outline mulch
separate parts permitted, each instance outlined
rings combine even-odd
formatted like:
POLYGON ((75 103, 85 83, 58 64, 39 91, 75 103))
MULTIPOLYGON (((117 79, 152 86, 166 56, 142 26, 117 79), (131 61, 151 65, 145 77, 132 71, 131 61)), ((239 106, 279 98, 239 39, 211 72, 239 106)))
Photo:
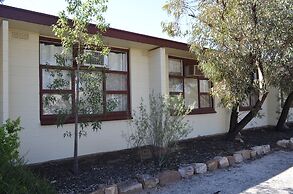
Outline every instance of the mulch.
POLYGON ((282 139, 288 139, 293 137, 293 129, 285 131, 276 131, 271 127, 267 127, 265 128, 252 129, 241 132, 241 139, 245 142, 235 141, 227 141, 224 135, 220 135, 207 137, 202 137, 181 141, 178 146, 176 151, 171 153, 163 168, 159 168, 152 159, 144 160, 145 161, 140 160, 137 149, 130 149, 119 151, 99 154, 82 157, 79 161, 79 166, 80 172, 78 176, 74 176, 72 170, 73 161, 67 160, 44 163, 40 165, 31 166, 32 171, 48 180, 56 189, 60 193, 89 193, 104 185, 108 185, 134 179, 137 174, 147 174, 154 175, 165 169, 177 169, 179 165, 197 162, 204 162, 217 156, 225 156, 233 154, 236 151, 248 148, 258 145, 270 144, 272 149, 277 149, 276 145, 276 141, 282 139))

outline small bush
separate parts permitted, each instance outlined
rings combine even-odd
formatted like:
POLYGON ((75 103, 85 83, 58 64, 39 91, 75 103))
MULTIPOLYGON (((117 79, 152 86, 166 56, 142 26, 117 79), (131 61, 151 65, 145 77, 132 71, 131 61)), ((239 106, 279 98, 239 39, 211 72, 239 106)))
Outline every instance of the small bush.
POLYGON ((140 146, 152 145, 153 150, 152 151, 157 163, 160 167, 164 164, 170 152, 176 145, 177 141, 187 136, 190 132, 191 128, 188 124, 184 119, 186 115, 190 113, 191 109, 186 107, 182 96, 171 97, 167 96, 163 96, 151 94, 149 104, 150 110, 148 111, 142 100, 138 108, 139 112, 134 112, 133 116, 133 120, 131 121, 132 131, 130 135, 128 135, 128 142, 133 146, 142 147, 140 146))
POLYGON ((4 125, 0 127, 0 156, 1 154, 0 160, 0 164, 15 162, 19 157, 18 153, 19 141, 18 133, 21 129, 20 124, 20 119, 18 119, 14 121, 8 119, 4 125))
POLYGON ((19 139, 18 134, 21 129, 20 124, 20 119, 14 120, 7 120, 6 123, 0 126, 0 184, 0 194, 35 194, 41 193, 47 194, 56 193, 52 187, 45 181, 40 179, 34 175, 31 171, 24 166, 22 161, 19 157, 19 151, 18 153, 19 143, 19 139))
POLYGON ((53 194, 57 192, 44 180, 43 180, 35 175, 28 169, 20 163, 15 165, 7 164, 1 165, 0 174, 0 183, 1 181, 0 192, 2 194, 53 194))

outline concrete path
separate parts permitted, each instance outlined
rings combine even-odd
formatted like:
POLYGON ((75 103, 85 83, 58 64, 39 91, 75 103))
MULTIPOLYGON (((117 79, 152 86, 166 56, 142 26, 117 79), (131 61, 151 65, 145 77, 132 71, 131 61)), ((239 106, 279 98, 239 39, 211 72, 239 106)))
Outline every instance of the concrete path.
POLYGON ((293 152, 277 151, 254 161, 249 161, 228 169, 218 170, 202 175, 194 176, 190 179, 183 180, 177 183, 154 190, 149 191, 148 193, 157 194, 215 194, 236 194, 240 193, 245 194, 293 194, 293 152))

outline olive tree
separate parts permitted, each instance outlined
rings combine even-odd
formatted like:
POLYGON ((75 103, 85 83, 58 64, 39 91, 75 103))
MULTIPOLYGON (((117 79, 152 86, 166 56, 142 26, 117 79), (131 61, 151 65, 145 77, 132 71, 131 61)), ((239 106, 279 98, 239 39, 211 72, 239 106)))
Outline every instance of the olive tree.
POLYGON ((279 89, 283 97, 286 97, 283 105, 282 111, 277 124, 276 129, 280 130, 288 128, 285 122, 287 118, 290 107, 292 107, 293 97, 293 40, 293 28, 292 24, 293 20, 293 11, 292 13, 293 6, 292 2, 288 1, 280 1, 274 8, 272 13, 275 17, 270 18, 270 23, 274 25, 270 28, 270 33, 274 34, 277 39, 276 41, 272 41, 270 42, 272 49, 270 55, 271 63, 268 63, 268 74, 271 78, 271 84, 279 89))
POLYGON ((287 48, 280 46, 276 50, 276 45, 283 45, 290 40, 288 34, 292 34, 291 26, 292 20, 291 14, 292 2, 289 0, 270 0, 265 3, 260 0, 169 0, 163 8, 173 17, 173 21, 162 23, 163 30, 174 36, 187 36, 190 44, 190 51, 198 58, 200 67, 204 73, 213 83, 212 94, 220 99, 222 105, 231 109, 230 127, 228 136, 233 138, 240 131, 258 114, 268 94, 268 88, 273 85, 273 79, 271 75, 275 73, 272 66, 278 66, 283 61, 289 60, 288 55, 281 55, 287 48), (247 114, 239 121, 238 116, 239 106, 248 98, 253 95, 257 95, 258 99, 247 114))
MULTIPOLYGON (((287 48, 282 55, 288 55, 288 60, 283 61, 277 65, 271 67, 274 71, 274 73, 270 74, 272 76, 273 84, 276 87, 280 89, 281 94, 282 98, 281 100, 286 100, 282 104, 282 109, 276 128, 278 130, 288 129, 288 127, 286 124, 286 120, 288 116, 289 110, 292 107, 293 103, 293 50, 293 33, 289 34, 288 35, 288 39, 287 44, 281 45, 287 48)), ((293 31, 293 28, 291 24, 291 32, 293 31)))
MULTIPOLYGON (((74 78, 74 93, 75 98, 73 101, 74 106, 73 110, 63 109, 55 110, 55 112, 59 113, 61 124, 65 120, 67 116, 74 116, 74 173, 78 174, 78 138, 82 135, 86 134, 84 128, 90 125, 94 129, 99 129, 101 126, 99 120, 88 120, 88 118, 80 119, 80 114, 98 114, 103 104, 103 100, 101 86, 101 82, 103 79, 101 71, 94 71, 95 67, 89 66, 86 68, 93 71, 87 71, 85 68, 84 63, 93 57, 95 57, 93 52, 84 52, 87 51, 100 51, 100 54, 107 55, 109 51, 108 47, 103 42, 102 33, 104 33, 108 27, 102 14, 107 10, 107 0, 66 0, 67 4, 66 9, 60 12, 58 21, 53 26, 53 31, 57 37, 61 39, 63 50, 61 55, 55 57, 59 65, 66 65, 67 58, 65 56, 72 52, 72 49, 74 49, 73 63, 76 64, 76 68, 73 73, 72 77, 74 78), (89 34, 88 29, 90 23, 96 24, 96 34, 89 34), (81 129, 79 129, 79 124, 81 125, 81 129), (69 111, 73 113, 70 115, 69 111)), ((57 75, 52 75, 56 78, 53 83, 53 88, 55 87, 59 88, 68 83, 64 82, 62 74, 57 72, 57 75)), ((44 99, 49 104, 55 101, 57 99, 44 99)))

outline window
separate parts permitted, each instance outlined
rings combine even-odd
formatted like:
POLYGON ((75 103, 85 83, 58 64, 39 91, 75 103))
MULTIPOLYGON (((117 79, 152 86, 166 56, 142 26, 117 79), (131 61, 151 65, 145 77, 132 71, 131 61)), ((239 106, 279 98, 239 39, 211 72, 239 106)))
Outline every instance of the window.
POLYGON ((239 110, 242 111, 247 111, 251 110, 251 108, 255 105, 259 98, 259 95, 257 94, 253 94, 248 97, 246 99, 239 107, 239 110))
POLYGON ((199 70, 196 61, 188 59, 184 59, 173 57, 169 57, 169 92, 170 96, 178 95, 182 94, 185 100, 186 105, 193 105, 194 109, 192 110, 191 114, 207 113, 215 113, 213 106, 213 100, 209 93, 211 86, 211 82, 206 78, 203 75, 199 70))
MULTIPOLYGON (((102 120, 113 120, 126 119, 130 118, 130 106, 129 73, 128 50, 112 48, 108 56, 103 56, 97 51, 92 51, 86 50, 83 52, 90 52, 95 54, 86 60, 84 66, 80 68, 80 73, 81 77, 80 84, 80 103, 84 103, 84 108, 80 114, 80 120, 86 120, 88 121, 96 119, 102 120), (101 94, 101 99, 96 101, 102 104, 97 104, 97 109, 86 109, 86 101, 83 100, 88 89, 89 90, 94 88, 101 94), (115 101, 116 106, 111 109, 107 109, 108 105, 111 101, 115 101), (91 68, 87 67, 91 64, 91 68)), ((67 117, 64 123, 73 123, 74 119, 73 115, 75 94, 74 93, 74 88, 75 84, 74 75, 77 66, 73 60, 75 51, 71 51, 65 54, 63 58, 59 57, 63 49, 59 40, 44 37, 40 37, 40 109, 40 116, 41 124, 56 124, 58 118, 57 114, 64 113, 67 117)))
MULTIPOLYGON (((246 98, 244 102, 241 103, 239 107, 239 111, 250 111, 255 105, 259 99, 259 92, 257 91, 252 91, 250 95, 246 98)), ((258 81, 259 79, 259 77, 257 71, 256 72, 251 74, 251 82, 258 81)))

